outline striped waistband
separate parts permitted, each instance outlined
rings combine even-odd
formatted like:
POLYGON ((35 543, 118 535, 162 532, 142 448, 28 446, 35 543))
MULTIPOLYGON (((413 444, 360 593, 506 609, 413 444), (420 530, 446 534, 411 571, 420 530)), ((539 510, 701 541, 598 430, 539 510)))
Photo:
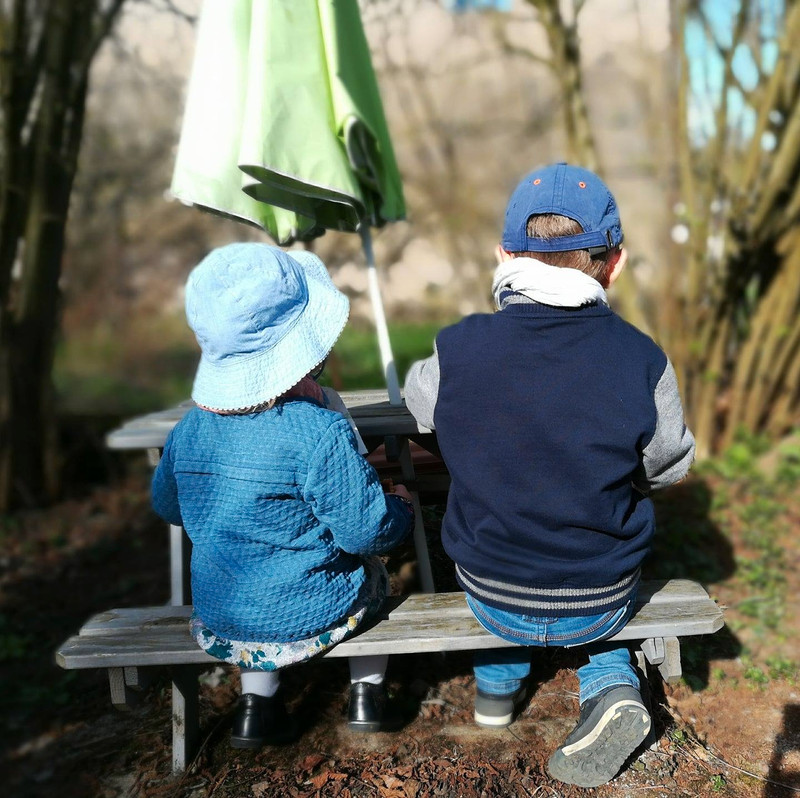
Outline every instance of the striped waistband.
POLYGON ((589 615, 623 605, 637 588, 640 577, 640 568, 613 585, 587 588, 549 588, 533 586, 522 586, 474 575, 456 564, 456 577, 465 591, 480 601, 493 605, 503 606, 509 610, 531 615, 576 613, 589 615))

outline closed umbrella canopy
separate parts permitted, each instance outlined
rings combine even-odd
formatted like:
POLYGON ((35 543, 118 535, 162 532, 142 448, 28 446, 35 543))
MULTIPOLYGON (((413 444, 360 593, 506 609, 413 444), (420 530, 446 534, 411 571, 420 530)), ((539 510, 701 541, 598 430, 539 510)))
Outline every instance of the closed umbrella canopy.
POLYGON ((405 216, 402 188, 356 0, 205 0, 199 23, 195 55, 171 190, 178 199, 261 226, 278 244, 310 239, 329 229, 355 231, 363 225, 378 226, 405 216))

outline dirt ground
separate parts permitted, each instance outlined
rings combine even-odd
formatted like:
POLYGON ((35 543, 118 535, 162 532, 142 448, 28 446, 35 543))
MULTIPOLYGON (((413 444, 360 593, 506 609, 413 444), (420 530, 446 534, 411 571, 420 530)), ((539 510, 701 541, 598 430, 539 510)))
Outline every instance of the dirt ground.
MULTIPOLYGON (((5 794, 21 798, 171 796, 232 798, 236 796, 379 796, 386 798, 537 796, 741 796, 745 798, 783 798, 800 793, 800 688, 792 664, 800 661, 796 632, 800 597, 800 543, 790 534, 781 539, 782 623, 769 631, 739 611, 741 585, 735 574, 740 542, 706 524, 714 492, 698 482, 674 490, 658 508, 665 520, 664 549, 655 553, 664 574, 697 578, 700 571, 718 577, 707 585, 726 610, 727 627, 713 637, 687 642, 683 647, 685 681, 670 688, 651 675, 657 744, 639 754, 612 783, 592 791, 566 786, 547 777, 546 759, 573 726, 577 715, 576 674, 580 654, 556 650, 543 652, 534 659, 535 686, 524 712, 507 731, 489 732, 472 723, 473 684, 469 655, 412 655, 392 658, 388 678, 408 720, 401 732, 366 736, 352 734, 346 729, 347 664, 336 660, 308 664, 287 674, 285 684, 304 733, 291 747, 235 752, 226 744, 238 686, 234 672, 218 667, 204 676, 201 701, 202 748, 189 770, 176 777, 170 771, 169 680, 160 678, 130 713, 111 709, 105 676, 98 672, 64 672, 53 663, 53 650, 91 614, 111 607, 164 603, 167 598, 167 550, 165 526, 149 512, 145 469, 52 509, 3 520, 0 529, 0 680, 3 696, 0 749, 5 794)), ((439 589, 452 588, 452 566, 436 544, 437 509, 427 508, 433 563, 439 589)), ((398 551, 388 562, 398 589, 413 587, 413 548, 398 551)), ((784 530, 796 526, 798 507, 789 507, 784 530)))

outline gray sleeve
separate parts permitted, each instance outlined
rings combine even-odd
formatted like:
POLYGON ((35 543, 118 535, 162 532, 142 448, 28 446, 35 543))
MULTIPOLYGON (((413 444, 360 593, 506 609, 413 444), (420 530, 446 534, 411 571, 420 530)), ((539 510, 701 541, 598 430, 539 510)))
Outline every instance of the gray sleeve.
POLYGON ((438 357, 438 352, 434 343, 434 354, 425 360, 415 362, 410 368, 405 380, 404 392, 406 404, 409 410, 420 425, 429 429, 434 429, 434 412, 438 395, 440 376, 438 357))
POLYGON ((634 481, 636 486, 644 490, 660 489, 680 481, 688 472, 694 460, 695 450, 695 442, 691 431, 686 427, 674 368, 668 359, 666 368, 656 387, 654 395, 657 415, 656 428, 652 438, 643 449, 642 478, 634 481))

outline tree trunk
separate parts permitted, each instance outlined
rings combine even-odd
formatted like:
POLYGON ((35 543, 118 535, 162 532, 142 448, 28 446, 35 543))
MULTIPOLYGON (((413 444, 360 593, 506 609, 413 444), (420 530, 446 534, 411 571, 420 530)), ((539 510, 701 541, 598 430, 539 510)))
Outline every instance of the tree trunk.
POLYGON ((124 0, 104 4, 99 0, 49 0, 45 9, 17 0, 11 15, 0 18, 4 59, 2 66, 4 116, 2 120, 3 171, 0 186, 0 462, 0 513, 20 505, 34 506, 56 498, 59 480, 56 413, 51 375, 59 314, 59 285, 67 215, 82 131, 90 65, 98 46, 107 33, 124 0), (43 15, 41 28, 34 24, 33 16, 43 15))
POLYGON ((567 145, 568 159, 596 172, 601 171, 594 138, 591 129, 583 88, 580 59, 581 55, 577 26, 577 11, 573 5, 573 19, 569 23, 563 16, 558 0, 527 0, 537 9, 541 21, 545 29, 552 56, 550 64, 554 75, 559 83, 567 145))

